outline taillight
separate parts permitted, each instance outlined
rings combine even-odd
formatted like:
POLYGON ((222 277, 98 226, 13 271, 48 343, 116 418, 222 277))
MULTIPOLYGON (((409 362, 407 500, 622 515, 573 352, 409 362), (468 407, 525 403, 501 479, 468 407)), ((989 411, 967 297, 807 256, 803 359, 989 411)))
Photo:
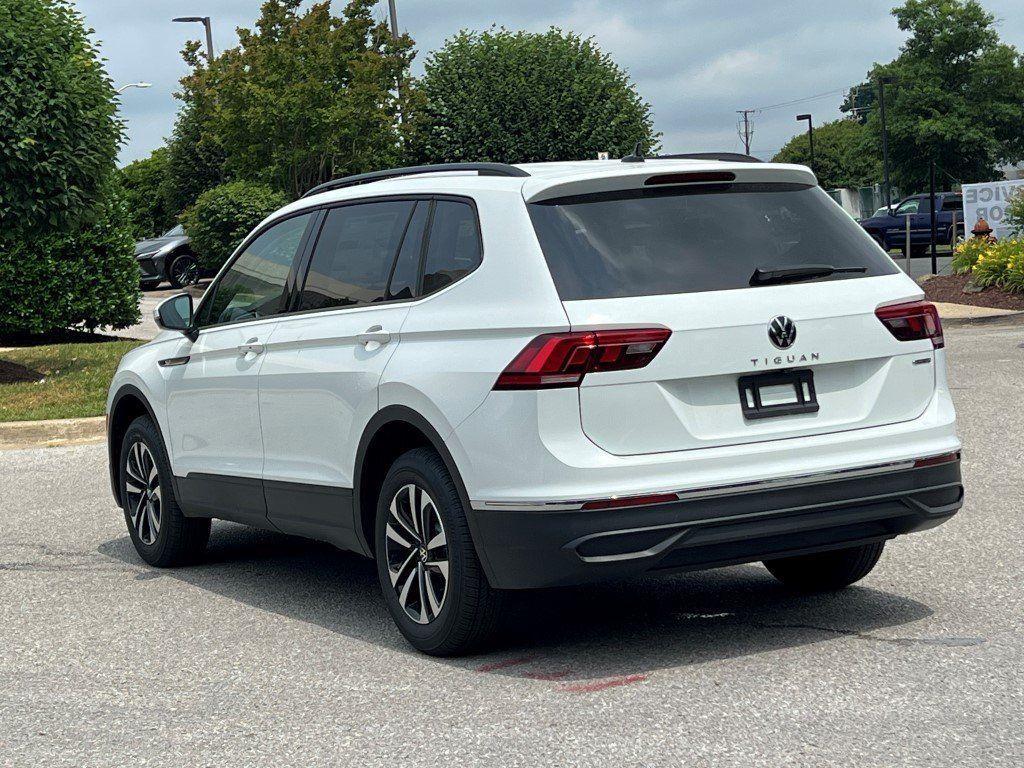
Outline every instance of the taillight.
POLYGON ((644 367, 656 356, 671 334, 670 330, 662 328, 642 329, 589 331, 546 334, 533 339, 502 372, 494 386, 495 390, 535 389, 579 386, 585 375, 594 372, 636 369, 644 367))
POLYGON ((925 301, 915 301, 876 308, 875 314, 898 341, 905 341, 930 339, 935 349, 944 348, 944 341, 940 318, 937 309, 932 303, 925 301))
POLYGON ((914 460, 914 468, 919 468, 953 462, 960 460, 960 451, 914 460))

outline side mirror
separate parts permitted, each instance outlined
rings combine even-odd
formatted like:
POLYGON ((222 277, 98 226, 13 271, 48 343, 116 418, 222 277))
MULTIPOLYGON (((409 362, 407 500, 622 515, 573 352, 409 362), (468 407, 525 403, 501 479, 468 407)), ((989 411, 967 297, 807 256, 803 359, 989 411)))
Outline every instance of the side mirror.
POLYGON ((154 318, 157 324, 161 329, 185 332, 191 328, 193 317, 193 299, 190 294, 182 293, 168 298, 159 304, 154 313, 154 318))

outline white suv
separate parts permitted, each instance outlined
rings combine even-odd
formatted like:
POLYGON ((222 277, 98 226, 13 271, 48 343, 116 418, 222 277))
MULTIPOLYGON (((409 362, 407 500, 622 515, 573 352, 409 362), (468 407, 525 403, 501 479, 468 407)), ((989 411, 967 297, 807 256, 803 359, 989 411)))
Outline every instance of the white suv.
POLYGON ((416 647, 431 654, 463 653, 494 628, 504 590, 574 584, 664 569, 695 569, 762 560, 781 581, 798 588, 833 590, 868 574, 888 538, 937 525, 955 513, 962 501, 959 453, 938 316, 919 288, 819 187, 806 167, 710 159, 638 160, 606 161, 519 165, 479 163, 401 169, 332 181, 268 217, 239 247, 194 309, 188 294, 170 298, 157 311, 162 335, 124 357, 107 399, 112 487, 141 558, 158 567, 193 561, 204 547, 214 517, 318 539, 375 558, 386 603, 403 635, 416 647))

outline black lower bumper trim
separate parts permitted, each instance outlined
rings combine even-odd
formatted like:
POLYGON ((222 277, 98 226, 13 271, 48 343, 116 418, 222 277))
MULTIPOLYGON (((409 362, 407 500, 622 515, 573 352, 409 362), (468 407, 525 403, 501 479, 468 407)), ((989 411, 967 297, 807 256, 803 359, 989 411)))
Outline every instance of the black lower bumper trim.
POLYGON ((857 545, 936 526, 953 515, 962 506, 963 492, 959 460, 938 465, 842 480, 632 508, 584 511, 473 511, 477 544, 494 587, 511 589, 567 585, 634 575, 651 570, 708 568, 857 545))

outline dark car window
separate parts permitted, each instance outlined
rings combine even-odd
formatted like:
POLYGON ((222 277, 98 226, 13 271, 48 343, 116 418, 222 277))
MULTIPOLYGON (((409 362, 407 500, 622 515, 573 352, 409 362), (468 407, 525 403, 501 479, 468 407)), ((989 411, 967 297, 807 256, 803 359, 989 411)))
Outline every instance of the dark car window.
POLYGON ((420 201, 416 206, 405 232, 386 295, 388 300, 400 300, 413 298, 416 294, 418 271, 426 221, 430 206, 430 201, 420 201))
POLYGON ((183 226, 179 224, 164 233, 161 237, 172 237, 183 236, 184 234, 183 226))
POLYGON ((284 310, 283 302, 286 280, 306 229, 314 214, 310 213, 292 217, 269 228, 251 242, 223 275, 214 288, 214 295, 201 309, 200 326, 271 316, 284 310))
POLYGON ((903 202, 895 209, 894 214, 896 216, 903 216, 918 213, 922 206, 922 201, 919 199, 912 199, 903 202))
POLYGON ((382 301, 396 254, 416 203, 398 200, 342 206, 329 211, 317 242, 300 296, 298 311, 355 305, 382 301))
POLYGON ((480 236, 474 209, 467 203, 449 200, 438 200, 435 206, 423 271, 423 294, 428 295, 460 279, 474 270, 481 262, 480 236))
POLYGON ((859 225, 818 187, 794 184, 736 184, 630 190, 578 196, 529 204, 529 211, 555 284, 562 300, 607 298, 748 288, 754 270, 825 264, 845 268, 863 267, 866 271, 831 275, 822 280, 850 279, 895 273, 897 269, 869 238, 859 225))
POLYGON ((957 211, 962 209, 963 205, 962 197, 958 196, 949 196, 943 199, 942 210, 947 211, 957 211))

